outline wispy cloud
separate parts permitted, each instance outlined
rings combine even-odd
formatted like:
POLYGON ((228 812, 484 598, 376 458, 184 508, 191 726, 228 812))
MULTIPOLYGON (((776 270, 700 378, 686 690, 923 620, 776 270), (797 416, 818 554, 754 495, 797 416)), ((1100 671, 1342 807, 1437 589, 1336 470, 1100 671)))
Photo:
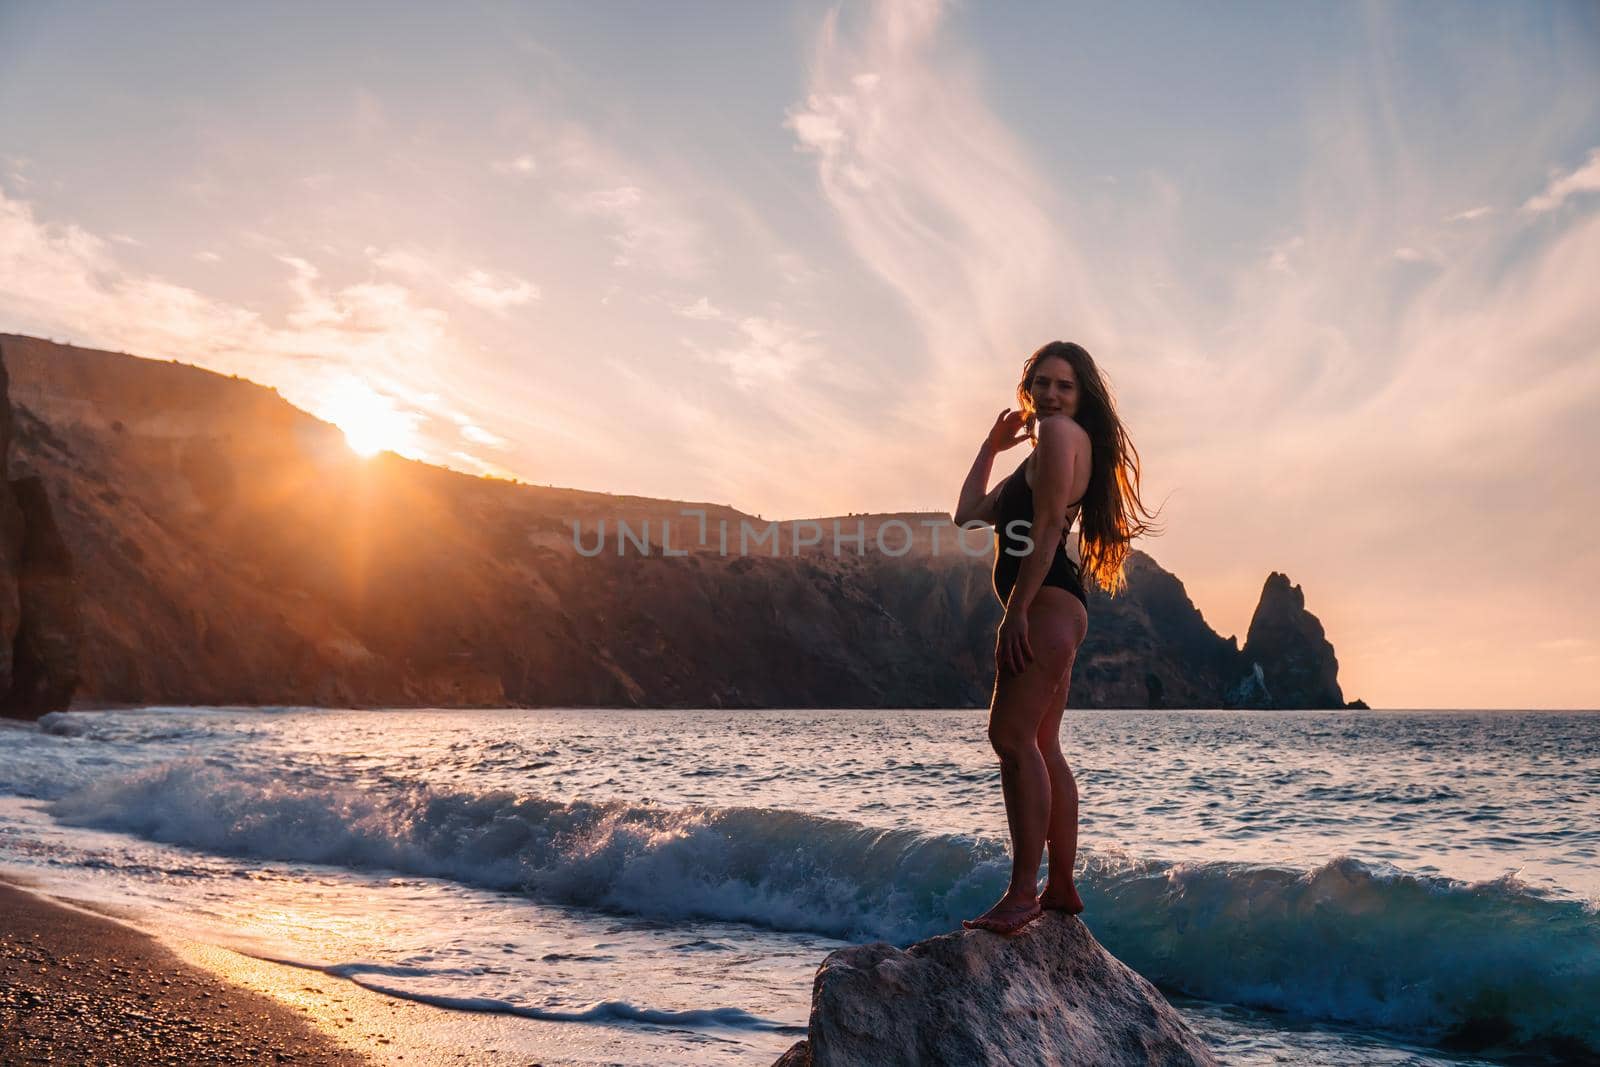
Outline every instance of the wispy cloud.
POLYGON ((1585 162, 1570 172, 1553 174, 1542 192, 1528 199, 1520 209, 1526 214, 1539 214, 1553 211, 1574 196, 1587 193, 1600 192, 1600 146, 1590 151, 1585 162))
POLYGON ((654 180, 637 162, 630 162, 576 125, 562 126, 552 145, 553 160, 573 187, 559 195, 559 201, 574 215, 601 219, 610 224, 610 240, 615 249, 614 267, 650 271, 674 278, 692 278, 701 273, 708 263, 709 251, 701 223, 681 203, 665 183, 654 180))
POLYGON ((693 303, 676 307, 677 314, 689 319, 704 321, 722 321, 726 319, 726 314, 710 302, 709 298, 702 296, 693 303))
POLYGON ((1581 638, 1565 637, 1538 642, 1538 647, 1551 651, 1560 652, 1575 652, 1593 646, 1596 642, 1590 639, 1581 638))
POLYGON ((29 173, 34 167, 34 161, 30 158, 19 156, 7 156, 4 160, 8 180, 16 187, 20 189, 25 189, 33 183, 29 173))
POLYGON ((472 442, 500 449, 508 448, 510 442, 502 437, 473 424, 465 424, 460 427, 461 436, 472 442))
POLYGON ((446 465, 477 475, 508 480, 520 480, 515 473, 493 462, 468 452, 456 450, 448 453, 445 461, 446 465))
POLYGON ((457 273, 440 265, 442 254, 432 254, 409 248, 396 248, 384 250, 369 247, 367 254, 371 263, 380 269, 428 286, 444 289, 475 307, 498 314, 537 300, 541 297, 540 287, 528 280, 507 274, 498 274, 476 267, 457 273))
POLYGON ((112 243, 72 224, 53 225, 40 222, 31 205, 0 192, 0 314, 9 329, 149 355, 178 355, 197 364, 278 387, 287 399, 314 414, 389 435, 385 446, 434 462, 447 462, 446 449, 429 439, 430 428, 445 408, 434 387, 455 348, 446 311, 420 303, 412 291, 393 282, 328 286, 319 267, 304 257, 280 253, 276 259, 289 270, 284 282, 291 299, 278 326, 257 312, 125 267, 117 258, 112 243))
POLYGON ((785 121, 800 149, 815 156, 822 189, 855 253, 906 302, 922 333, 937 371, 932 391, 969 398, 994 385, 994 366, 1019 363, 1027 351, 1057 334, 1065 322, 1090 342, 1109 335, 1102 298, 1066 227, 1056 194, 1038 173, 1021 142, 985 107, 972 60, 940 39, 945 15, 939 3, 877 4, 860 34, 846 35, 837 10, 825 17, 813 55, 810 90, 785 121))
POLYGON ((540 297, 539 288, 526 280, 518 278, 498 278, 480 269, 475 269, 451 283, 451 288, 456 294, 473 305, 490 311, 501 312, 508 308, 524 305, 540 297))
POLYGON ((1267 265, 1269 270, 1276 272, 1290 274, 1295 272, 1292 264, 1292 256, 1306 244, 1303 236, 1297 235, 1273 247, 1270 252, 1267 265))
POLYGON ((817 334, 794 323, 757 316, 747 316, 734 324, 739 338, 732 344, 704 347, 691 343, 687 346, 701 359, 727 368, 732 374, 735 385, 742 390, 786 383, 826 357, 826 350, 817 334))
POLYGON ((528 176, 536 174, 539 168, 537 162, 531 154, 523 154, 508 160, 495 161, 490 167, 495 173, 507 175, 528 176))
MULTIPOLYGON (((1286 569, 1315 589, 1323 621, 1364 641, 1340 646, 1350 677, 1398 691, 1413 683, 1391 651, 1425 629, 1466 668, 1476 628, 1438 620, 1472 618, 1473 604, 1494 601, 1503 624, 1534 633, 1589 626, 1557 589, 1600 584, 1600 554, 1570 552, 1582 516, 1600 516, 1600 492, 1572 457, 1600 452, 1600 426, 1580 413, 1600 408, 1600 311, 1586 279, 1600 275, 1600 218, 1584 218, 1531 243, 1508 228, 1459 226, 1497 213, 1491 203, 1439 218, 1439 174, 1407 140, 1390 73, 1378 71, 1368 98, 1347 94, 1310 101, 1308 122, 1317 133, 1296 212, 1278 219, 1281 238, 1254 258, 1221 258, 1201 277, 1181 258, 1193 191, 1159 174, 1141 178, 1147 195, 1096 233, 1076 225, 1089 192, 1052 184, 985 103, 973 57, 946 35, 940 3, 879 4, 852 34, 832 14, 820 30, 808 95, 787 117, 798 147, 815 159, 822 190, 857 255, 908 302, 939 375, 919 400, 942 426, 962 426, 938 461, 954 469, 1012 385, 1005 371, 1040 342, 1062 334, 1087 343, 1110 373, 1146 462, 1148 499, 1168 499, 1169 538, 1151 546, 1222 625, 1242 631, 1266 568, 1286 569), (1458 580, 1505 553, 1491 517, 1514 501, 1523 548, 1552 567, 1545 595, 1518 584, 1515 568, 1458 580)), ((1554 179, 1528 210, 1547 210, 1594 185, 1600 171, 1595 159, 1554 179)), ((1391 49, 1377 49, 1376 65, 1396 62, 1391 49)))

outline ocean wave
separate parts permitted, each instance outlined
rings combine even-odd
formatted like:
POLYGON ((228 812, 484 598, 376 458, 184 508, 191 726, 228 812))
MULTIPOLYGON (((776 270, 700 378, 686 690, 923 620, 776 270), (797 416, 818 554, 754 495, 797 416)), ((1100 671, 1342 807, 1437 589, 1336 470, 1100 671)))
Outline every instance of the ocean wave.
POLYGON ((447 792, 420 785, 387 785, 381 794, 306 776, 299 780, 187 758, 107 778, 54 800, 49 811, 62 823, 111 830, 224 855, 365 869, 378 868, 447 879, 478 887, 520 892, 542 900, 665 918, 741 921, 781 930, 810 931, 849 940, 877 938, 908 941, 950 928, 962 917, 989 905, 1008 874, 1004 845, 960 835, 886 829, 774 808, 657 807, 616 801, 567 803, 509 791, 447 792))
POLYGON ((151 706, 114 711, 94 712, 49 712, 36 721, 38 729, 43 735, 89 741, 137 745, 199 739, 225 735, 235 740, 266 734, 270 718, 314 710, 290 706, 228 707, 151 706), (247 722, 260 720, 256 728, 243 727, 239 720, 242 715, 247 722))
MULTIPOLYGON (((949 930, 993 901, 1008 878, 1007 848, 995 840, 879 828, 775 808, 659 807, 618 802, 564 802, 509 792, 447 792, 416 785, 386 785, 382 794, 320 780, 250 772, 190 759, 113 777, 60 798, 50 809, 59 820, 233 856, 401 871, 563 903, 662 918, 738 921, 853 940, 885 939, 902 944, 949 930)), ((1600 918, 1591 904, 1542 895, 1508 878, 1475 886, 1341 858, 1311 870, 1233 862, 1173 863, 1088 852, 1078 879, 1091 928, 1111 952, 1165 987, 1200 997, 1429 1037, 1483 1044, 1556 1044, 1600 1052, 1600 918)))
POLYGON ((1342 857, 1309 870, 1231 862, 1167 863, 1088 855, 1079 879, 1094 931, 1107 948, 1157 984, 1207 999, 1290 1012, 1307 1018, 1356 1024, 1477 1048, 1507 1045, 1600 1054, 1600 919, 1592 903, 1552 897, 1524 886, 1511 876, 1473 885, 1342 857))

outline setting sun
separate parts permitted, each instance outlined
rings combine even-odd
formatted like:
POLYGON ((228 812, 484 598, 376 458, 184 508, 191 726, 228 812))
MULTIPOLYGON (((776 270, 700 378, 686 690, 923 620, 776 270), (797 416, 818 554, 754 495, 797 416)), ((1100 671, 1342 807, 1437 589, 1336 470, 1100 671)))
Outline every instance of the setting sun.
POLYGON ((414 426, 417 416, 398 409, 393 398, 376 391, 359 379, 350 378, 343 381, 329 394, 317 412, 320 417, 336 425, 344 432, 349 447, 364 458, 386 450, 405 453, 414 445, 414 426))

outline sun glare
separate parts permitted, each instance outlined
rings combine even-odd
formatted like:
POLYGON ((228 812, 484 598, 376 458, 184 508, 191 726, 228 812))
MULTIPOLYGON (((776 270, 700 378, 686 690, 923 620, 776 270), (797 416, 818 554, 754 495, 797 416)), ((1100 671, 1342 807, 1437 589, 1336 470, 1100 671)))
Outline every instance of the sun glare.
POLYGON ((386 450, 405 453, 413 446, 415 416, 398 409, 393 398, 378 392, 359 380, 351 379, 342 382, 329 393, 320 407, 319 416, 339 427, 344 433, 349 447, 364 458, 386 450))

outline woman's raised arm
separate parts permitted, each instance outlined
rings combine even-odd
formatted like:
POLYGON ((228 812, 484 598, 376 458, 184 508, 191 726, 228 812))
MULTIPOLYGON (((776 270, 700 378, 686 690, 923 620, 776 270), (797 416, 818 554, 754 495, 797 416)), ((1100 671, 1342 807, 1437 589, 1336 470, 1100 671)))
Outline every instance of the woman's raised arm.
POLYGON ((1027 439, 1026 432, 1019 432, 1025 421, 1023 414, 1007 408, 1000 413, 988 436, 982 444, 963 484, 953 518, 957 526, 965 526, 973 521, 991 523, 995 521, 1000 487, 987 491, 995 455, 1027 439))

